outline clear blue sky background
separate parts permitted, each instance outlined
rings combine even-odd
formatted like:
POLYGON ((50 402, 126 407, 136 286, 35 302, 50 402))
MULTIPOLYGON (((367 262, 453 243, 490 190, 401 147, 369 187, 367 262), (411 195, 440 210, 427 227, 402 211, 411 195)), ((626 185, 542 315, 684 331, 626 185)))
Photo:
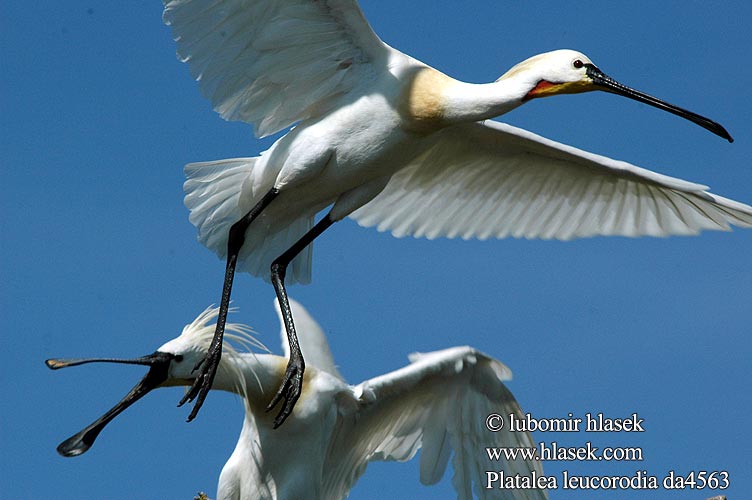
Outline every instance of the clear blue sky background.
MULTIPOLYGON (((176 408, 182 390, 164 389, 151 394, 106 429, 90 453, 72 460, 57 456, 55 446, 112 405, 142 376, 143 368, 99 365, 51 373, 42 362, 51 356, 135 356, 152 352, 219 297, 224 264, 198 243, 182 202, 182 167, 187 162, 257 154, 271 143, 253 139, 249 125, 223 122, 201 96, 186 67, 177 61, 170 31, 162 25, 160 1, 49 2, 40 4, 10 0, 0 5, 0 108, 2 318, 0 498, 189 498, 201 489, 214 495, 219 472, 232 451, 241 425, 242 409, 234 395, 212 393, 195 423, 185 424, 189 408, 176 408)), ((510 386, 525 410, 538 417, 584 416, 588 411, 618 418, 638 412, 647 431, 641 434, 537 434, 535 438, 568 446, 640 446, 644 462, 546 462, 547 474, 632 475, 639 469, 661 477, 668 471, 729 470, 732 486, 728 498, 740 498, 752 491, 750 368, 752 364, 752 230, 663 239, 598 238, 571 242, 400 240, 347 221, 330 230, 315 246, 314 284, 290 290, 324 325, 342 373, 354 383, 404 365, 407 353, 470 344, 502 360, 515 372, 510 386)), ((475 82, 490 81, 527 56, 560 47, 584 51, 605 71, 625 83, 722 122, 737 140, 732 145, 683 120, 614 95, 594 94, 545 99, 524 106, 502 119, 560 141, 710 186, 715 193, 752 203, 752 127, 749 1, 624 2, 363 0, 363 7, 375 30, 390 44, 458 78, 475 82)), ((416 464, 373 464, 352 492, 352 498, 454 498, 449 477, 433 488, 421 486, 416 464)), ((241 274, 235 286, 236 321, 250 323, 273 350, 279 345, 272 286, 241 274)), ((719 492, 659 491, 648 498, 707 498, 719 492)), ((646 492, 599 493, 592 498, 646 498, 646 492)), ((581 492, 557 491, 551 498, 590 498, 581 492)))

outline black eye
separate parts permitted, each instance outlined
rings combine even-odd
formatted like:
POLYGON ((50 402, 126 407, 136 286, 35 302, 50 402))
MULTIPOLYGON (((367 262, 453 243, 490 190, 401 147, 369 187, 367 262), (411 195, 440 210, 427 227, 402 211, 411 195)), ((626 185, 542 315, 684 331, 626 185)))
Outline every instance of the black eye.
POLYGON ((578 69, 583 67, 584 65, 584 63, 579 59, 577 59, 573 61, 573 66, 578 69))
POLYGON ((180 362, 183 360, 183 355, 179 355, 179 354, 174 356, 174 360, 179 363, 180 362))

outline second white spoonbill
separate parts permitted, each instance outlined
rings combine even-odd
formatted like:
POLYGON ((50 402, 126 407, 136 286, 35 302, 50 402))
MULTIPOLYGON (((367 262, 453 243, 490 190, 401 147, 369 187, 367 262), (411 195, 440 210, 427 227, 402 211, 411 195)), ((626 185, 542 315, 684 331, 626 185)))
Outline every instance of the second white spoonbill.
MULTIPOLYGON (((234 392, 244 397, 246 414, 239 440, 219 479, 217 500, 237 500, 344 499, 372 460, 407 461, 420 450, 420 481, 431 485, 441 480, 451 457, 454 473, 452 483, 459 499, 472 500, 474 487, 482 499, 547 499, 545 489, 485 489, 487 471, 502 471, 523 481, 543 477, 541 462, 518 455, 515 460, 490 460, 484 447, 532 448, 536 445, 528 432, 513 432, 507 426, 495 433, 483 426, 488 415, 495 414, 525 419, 519 405, 503 382, 511 378, 511 372, 504 364, 470 347, 457 347, 424 354, 412 354, 410 365, 353 386, 347 384, 337 369, 323 331, 303 307, 290 300, 300 331, 300 346, 309 361, 304 390, 282 433, 274 431, 274 421, 261 405, 284 377, 286 358, 269 354, 240 353, 226 345, 212 388, 234 392)), ((149 373, 117 406, 57 447, 63 456, 77 456, 87 451, 106 424, 153 388, 180 385, 190 386, 196 376, 192 367, 202 358, 213 335, 218 309, 207 309, 176 338, 162 345, 155 353, 132 360, 103 359, 47 360, 48 366, 55 369, 98 361, 149 365, 149 373)), ((227 323, 228 336, 249 345, 255 341, 245 326, 227 323)), ((282 343, 286 350, 286 330, 280 314, 282 343)))

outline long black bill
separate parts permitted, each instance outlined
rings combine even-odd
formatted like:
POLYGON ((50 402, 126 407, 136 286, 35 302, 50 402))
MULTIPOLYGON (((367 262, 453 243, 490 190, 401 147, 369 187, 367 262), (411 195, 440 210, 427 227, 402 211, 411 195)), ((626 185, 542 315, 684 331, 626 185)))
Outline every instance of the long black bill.
POLYGON ((626 86, 616 81, 612 78, 605 74, 593 64, 586 64, 587 74, 591 79, 595 85, 599 86, 603 90, 621 95, 666 111, 691 121, 717 135, 733 143, 733 139, 724 127, 718 123, 705 117, 679 107, 673 105, 659 99, 626 86))
POLYGON ((93 444, 99 434, 107 424, 126 409, 156 387, 168 379, 168 368, 175 355, 159 351, 141 358, 129 359, 103 358, 77 359, 49 359, 45 361, 46 365, 53 370, 89 363, 98 362, 145 365, 151 367, 144 377, 121 401, 90 425, 61 443, 57 448, 58 453, 67 457, 77 456, 86 452, 93 444))

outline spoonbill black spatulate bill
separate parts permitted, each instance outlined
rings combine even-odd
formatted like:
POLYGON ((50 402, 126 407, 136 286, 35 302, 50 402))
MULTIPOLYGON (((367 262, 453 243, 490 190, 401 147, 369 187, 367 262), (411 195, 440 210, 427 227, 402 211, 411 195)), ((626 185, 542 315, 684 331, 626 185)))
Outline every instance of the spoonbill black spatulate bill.
POLYGON ((567 239, 599 235, 652 236, 695 234, 704 229, 728 230, 730 225, 752 226, 752 207, 709 193, 704 186, 673 178, 571 147, 489 119, 506 113, 535 98, 599 90, 614 93, 671 112, 731 141, 730 133, 714 121, 625 86, 606 75, 585 55, 568 49, 533 56, 511 68, 494 83, 476 84, 461 82, 385 44, 370 27, 355 0, 166 0, 163 20, 171 26, 181 60, 187 63, 200 88, 223 118, 251 123, 260 137, 296 125, 259 156, 186 165, 185 201, 201 242, 227 262, 216 334, 192 387, 180 404, 196 399, 189 420, 194 419, 208 392, 220 360, 224 325, 236 269, 272 281, 283 311, 291 354, 285 376, 267 409, 284 401, 274 424, 280 425, 290 413, 300 393, 304 368, 284 284, 309 282, 311 274, 311 242, 334 223, 349 215, 362 225, 390 231, 396 236, 454 237, 486 239, 510 237, 567 239), (314 225, 315 214, 328 207, 329 211, 314 225))
MULTIPOLYGON (((457 347, 429 353, 410 355, 411 364, 354 386, 347 384, 337 369, 322 329, 302 306, 290 300, 300 332, 300 346, 310 364, 305 376, 306 388, 286 424, 284 433, 274 431, 274 422, 263 406, 285 374, 286 358, 276 355, 239 352, 226 345, 212 388, 234 392, 244 397, 246 414, 239 439, 219 478, 217 500, 282 500, 304 498, 335 500, 345 498, 370 461, 381 460, 409 461, 420 449, 420 481, 432 485, 442 478, 451 456, 454 473, 453 484, 459 499, 472 500, 473 486, 486 494, 482 498, 505 499, 547 499, 545 489, 484 489, 487 471, 503 470, 506 475, 543 476, 540 461, 522 459, 491 461, 483 447, 535 447, 530 433, 504 429, 492 433, 482 424, 489 414, 512 415, 524 421, 522 410, 503 382, 512 376, 506 365, 470 347, 457 347)), ((149 373, 117 406, 57 447, 62 456, 77 456, 87 451, 107 423, 154 387, 191 385, 196 375, 192 367, 203 357, 216 327, 209 322, 220 314, 218 309, 207 309, 176 338, 162 345, 155 353, 132 360, 102 359, 46 361, 52 369, 99 361, 149 365, 149 373)), ((246 326, 227 323, 227 334, 235 341, 249 345, 257 343, 246 326)), ((285 324, 280 320, 283 347, 287 348, 285 324)))

